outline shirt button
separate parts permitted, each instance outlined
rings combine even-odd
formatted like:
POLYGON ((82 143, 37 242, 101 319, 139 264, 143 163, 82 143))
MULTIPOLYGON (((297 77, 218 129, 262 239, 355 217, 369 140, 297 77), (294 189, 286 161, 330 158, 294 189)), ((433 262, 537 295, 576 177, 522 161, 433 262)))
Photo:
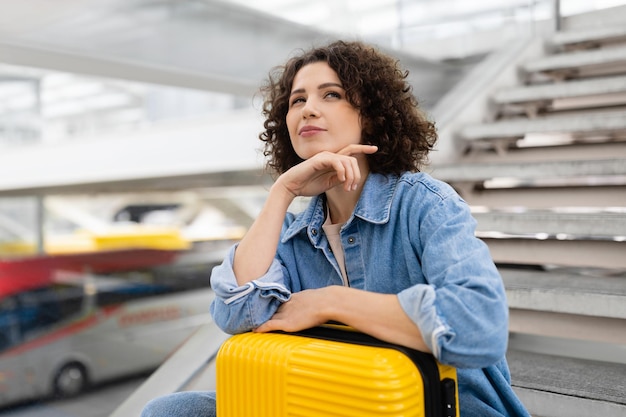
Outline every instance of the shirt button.
POLYGON ((348 243, 351 244, 353 244, 355 242, 355 238, 353 237, 349 237, 348 239, 348 243))
POLYGON ((317 229, 312 229, 311 233, 312 233, 313 236, 316 236, 317 234, 317 229))

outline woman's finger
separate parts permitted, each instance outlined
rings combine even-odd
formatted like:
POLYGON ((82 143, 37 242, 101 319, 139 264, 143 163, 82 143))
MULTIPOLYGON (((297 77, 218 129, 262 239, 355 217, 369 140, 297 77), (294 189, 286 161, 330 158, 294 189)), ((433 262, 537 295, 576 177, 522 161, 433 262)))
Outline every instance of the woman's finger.
POLYGON ((334 158, 331 162, 332 169, 334 169, 337 178, 339 182, 344 182, 346 181, 349 174, 348 169, 347 171, 346 167, 341 159, 334 158))
POLYGON ((370 154, 375 153, 378 149, 378 147, 374 145, 356 144, 350 144, 336 153, 342 155, 370 154))
POLYGON ((350 159, 354 159, 349 157, 344 157, 338 161, 341 165, 344 173, 344 180, 342 183, 344 189, 349 190, 354 180, 354 169, 350 159))

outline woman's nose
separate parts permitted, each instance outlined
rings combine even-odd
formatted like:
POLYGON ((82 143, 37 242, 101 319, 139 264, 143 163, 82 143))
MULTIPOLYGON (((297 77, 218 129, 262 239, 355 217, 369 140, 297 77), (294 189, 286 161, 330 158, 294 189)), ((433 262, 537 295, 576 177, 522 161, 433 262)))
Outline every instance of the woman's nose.
POLYGON ((316 105, 315 104, 312 100, 307 100, 306 104, 303 106, 302 111, 303 118, 319 117, 319 112, 316 105))

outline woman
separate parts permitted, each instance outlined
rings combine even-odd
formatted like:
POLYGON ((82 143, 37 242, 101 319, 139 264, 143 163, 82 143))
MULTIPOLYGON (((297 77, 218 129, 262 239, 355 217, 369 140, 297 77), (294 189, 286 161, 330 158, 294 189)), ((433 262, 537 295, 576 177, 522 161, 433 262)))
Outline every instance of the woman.
MULTIPOLYGON (((474 236, 475 222, 466 203, 446 184, 419 172, 436 140, 435 127, 419 109, 404 72, 395 60, 360 42, 337 42, 299 54, 270 75, 266 89, 264 132, 259 137, 264 141, 268 167, 278 174, 260 214, 243 239, 214 270, 210 281, 217 297, 210 309, 217 324, 228 333, 302 330, 334 319, 385 341, 432 353, 440 362, 458 367, 460 410, 463 416, 529 416, 511 389, 506 355, 508 313, 502 282, 485 244, 474 236), (296 215, 287 210, 297 196, 313 197, 307 209, 296 215)), ((214 393, 178 393, 152 401, 145 409, 144 416, 212 416, 214 412, 214 393)))

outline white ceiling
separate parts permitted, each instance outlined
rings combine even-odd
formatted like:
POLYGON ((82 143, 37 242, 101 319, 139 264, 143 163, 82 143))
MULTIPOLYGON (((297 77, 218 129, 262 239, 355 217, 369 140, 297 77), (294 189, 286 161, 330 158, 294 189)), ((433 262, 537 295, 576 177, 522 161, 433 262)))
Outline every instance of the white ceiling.
MULTIPOLYGON (((128 79, 250 96, 271 66, 281 62, 292 50, 333 37, 358 37, 373 41, 384 47, 405 49, 405 33, 412 32, 424 37, 443 37, 488 26, 507 24, 518 19, 538 18, 552 11, 552 0, 358 0, 318 0, 314 2, 298 0, 136 0, 0 0, 0 62, 57 70, 128 79)), ((626 3, 618 0, 561 0, 562 11, 568 13, 626 3)), ((407 57, 407 66, 412 67, 417 57, 407 57)), ((413 48, 412 55, 419 54, 419 49, 413 48)))
MULTIPOLYGON (((339 36, 321 30, 315 25, 306 25, 288 20, 264 10, 255 9, 233 2, 210 0, 26 0, 0 2, 0 112, 0 145, 41 140, 54 141, 58 138, 87 136, 98 130, 119 126, 134 126, 168 117, 195 116, 202 112, 224 111, 250 106, 255 93, 271 67, 283 61, 293 50, 339 36)), ((421 81, 420 94, 425 104, 434 102, 460 74, 457 68, 404 53, 383 43, 382 47, 397 55, 411 72, 411 76, 421 81)), ((325 10, 332 2, 326 2, 318 7, 325 10)), ((292 9, 304 1, 291 1, 292 9)), ((343 36, 359 37, 357 32, 343 36)), ((281 6, 273 10, 288 10, 281 6)))
MULTIPOLYGON (((51 142, 137 128, 164 119, 201 116, 216 112, 228 112, 252 107, 255 93, 271 67, 282 62, 294 50, 337 37, 365 39, 396 55, 410 72, 410 77, 423 106, 430 107, 463 75, 464 67, 429 59, 419 45, 438 37, 457 36, 497 25, 508 25, 531 17, 537 19, 552 12, 552 0, 319 0, 315 2, 299 0, 91 0, 0 0, 0 147, 36 141, 51 142)), ((562 10, 567 14, 626 3, 614 0, 561 0, 562 10)))

